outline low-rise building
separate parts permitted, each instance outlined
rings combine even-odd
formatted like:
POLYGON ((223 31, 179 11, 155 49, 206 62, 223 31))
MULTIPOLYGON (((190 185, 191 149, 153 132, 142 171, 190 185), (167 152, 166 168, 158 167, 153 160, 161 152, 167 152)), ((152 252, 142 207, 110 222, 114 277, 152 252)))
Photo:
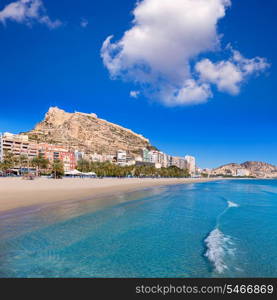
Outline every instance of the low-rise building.
POLYGON ((210 176, 212 171, 212 170, 208 168, 204 168, 203 170, 202 168, 201 174, 205 174, 206 176, 210 176))
POLYGON ((135 162, 136 161, 142 162, 143 160, 141 156, 136 156, 135 158, 135 162))
POLYGON ((103 155, 95 153, 94 154, 86 155, 85 158, 87 157, 88 159, 89 160, 93 162, 101 162, 105 161, 103 159, 103 155))
POLYGON ((243 176, 241 177, 245 176, 249 176, 250 175, 250 171, 246 169, 240 168, 242 169, 237 169, 236 172, 236 176, 240 176, 238 177, 243 176))
POLYGON ((118 160, 117 159, 116 155, 110 154, 106 154, 104 155, 103 156, 103 162, 107 162, 114 163, 118 160))

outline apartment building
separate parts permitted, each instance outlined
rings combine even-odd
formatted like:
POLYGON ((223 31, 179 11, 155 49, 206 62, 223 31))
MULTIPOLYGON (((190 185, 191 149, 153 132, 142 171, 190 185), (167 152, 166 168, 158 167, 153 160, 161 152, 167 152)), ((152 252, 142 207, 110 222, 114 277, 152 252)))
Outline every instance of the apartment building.
POLYGON ((41 154, 51 162, 57 159, 63 161, 65 171, 70 171, 75 169, 77 165, 77 161, 81 159, 87 159, 94 162, 103 162, 108 161, 112 163, 116 163, 122 166, 131 165, 145 165, 154 166, 157 168, 175 166, 181 169, 188 169, 191 174, 195 174, 196 170, 196 165, 195 158, 192 156, 179 157, 171 156, 157 150, 148 150, 147 148, 143 148, 139 156, 135 158, 131 156, 124 150, 118 150, 115 155, 96 154, 98 153, 88 154, 76 150, 73 152, 63 145, 56 145, 45 143, 38 143, 30 141, 29 140, 27 135, 18 135, 9 133, 0 134, 0 161, 2 161, 6 151, 10 152, 17 156, 25 154, 30 160, 41 154))
POLYGON ((248 169, 240 168, 241 169, 237 169, 236 172, 236 176, 249 176, 250 175, 250 171, 248 169))
POLYGON ((96 153, 92 154, 85 154, 84 159, 88 160, 92 162, 103 162, 104 160, 103 155, 96 153))
POLYGON ((6 133, 0 135, 0 161, 3 161, 4 155, 6 151, 16 155, 14 156, 25 155, 30 159, 31 159, 38 155, 38 152, 37 143, 29 141, 28 136, 24 135, 18 135, 6 132, 6 133))
POLYGON ((142 161, 145 162, 150 162, 150 152, 147 148, 143 148, 141 151, 142 161))
POLYGON ((195 157, 187 155, 185 157, 186 164, 187 162, 187 167, 190 173, 191 174, 195 174, 196 172, 196 161, 195 157))
POLYGON ((168 165, 167 156, 165 153, 155 150, 149 152, 149 161, 152 163, 154 163, 156 168, 160 168, 169 166, 168 165))
POLYGON ((76 162, 80 160, 84 159, 85 153, 77 150, 75 150, 74 153, 76 162))
POLYGON ((120 165, 125 166, 127 162, 127 152, 123 150, 118 150, 117 153, 117 164, 120 165))
POLYGON ((42 155, 51 162, 54 162, 54 160, 60 160, 63 162, 64 166, 64 170, 67 171, 74 170, 76 167, 76 160, 75 153, 70 151, 65 147, 60 145, 54 145, 46 143, 41 143, 39 144, 38 145, 38 153, 42 155))

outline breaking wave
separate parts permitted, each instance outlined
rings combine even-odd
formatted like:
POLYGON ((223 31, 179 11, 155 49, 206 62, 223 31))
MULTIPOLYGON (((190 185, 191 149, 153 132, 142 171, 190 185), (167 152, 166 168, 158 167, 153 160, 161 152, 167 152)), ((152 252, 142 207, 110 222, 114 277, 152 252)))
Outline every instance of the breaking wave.
POLYGON ((228 203, 228 207, 238 207, 240 206, 236 203, 230 201, 226 202, 228 203))
POLYGON ((228 269, 228 267, 225 262, 225 259, 226 255, 234 255, 235 248, 232 248, 233 243, 231 237, 225 235, 217 228, 211 232, 205 240, 206 245, 207 249, 205 255, 214 266, 216 271, 219 273, 223 273, 224 271, 228 269))
POLYGON ((207 250, 205 253, 205 255, 214 266, 216 272, 221 273, 228 269, 226 262, 226 257, 232 255, 230 256, 234 256, 235 252, 234 243, 231 237, 223 233, 219 228, 219 221, 223 216, 230 208, 239 207, 239 204, 229 201, 227 201, 228 206, 224 210, 217 218, 217 224, 214 230, 212 230, 204 241, 206 245, 207 250))

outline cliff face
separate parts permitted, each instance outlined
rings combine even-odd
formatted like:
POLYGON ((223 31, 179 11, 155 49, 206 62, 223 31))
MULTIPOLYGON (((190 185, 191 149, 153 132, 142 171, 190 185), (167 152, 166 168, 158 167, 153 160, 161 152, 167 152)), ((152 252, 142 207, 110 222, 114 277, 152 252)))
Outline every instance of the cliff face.
POLYGON ((34 129, 26 133, 31 140, 36 140, 40 142, 46 142, 56 144, 64 144, 72 149, 76 149, 90 153, 111 154, 120 149, 130 151, 131 153, 135 153, 141 148, 150 146, 149 140, 138 134, 137 134, 130 130, 98 118, 95 114, 88 114, 76 112, 74 113, 69 113, 56 107, 51 107, 45 116, 45 118, 42 122, 38 123, 34 129))
POLYGON ((260 178, 277 178, 277 167, 273 165, 267 163, 261 162, 252 161, 248 161, 241 164, 231 163, 212 170, 212 174, 219 175, 230 175, 235 176, 239 175, 244 176, 244 175, 248 176, 252 176, 260 178))
POLYGON ((251 174, 256 174, 257 177, 263 177, 268 175, 270 177, 277 177, 277 167, 273 165, 267 163, 261 162, 257 162, 249 161, 242 164, 240 165, 243 167, 247 169, 248 169, 251 174))

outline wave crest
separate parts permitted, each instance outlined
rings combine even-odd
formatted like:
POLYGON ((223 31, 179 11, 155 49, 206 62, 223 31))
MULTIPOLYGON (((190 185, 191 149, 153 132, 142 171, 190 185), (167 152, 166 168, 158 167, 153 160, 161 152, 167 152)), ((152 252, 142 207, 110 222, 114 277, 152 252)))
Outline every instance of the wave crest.
POLYGON ((228 267, 225 262, 225 258, 226 254, 233 255, 235 250, 230 247, 233 243, 231 239, 231 237, 225 235, 217 228, 210 232, 210 233, 206 239, 205 240, 206 245, 207 249, 205 255, 214 266, 216 271, 219 273, 223 273, 224 271, 228 269, 228 267))
POLYGON ((230 201, 226 202, 228 203, 228 207, 238 207, 240 206, 236 203, 230 201))

